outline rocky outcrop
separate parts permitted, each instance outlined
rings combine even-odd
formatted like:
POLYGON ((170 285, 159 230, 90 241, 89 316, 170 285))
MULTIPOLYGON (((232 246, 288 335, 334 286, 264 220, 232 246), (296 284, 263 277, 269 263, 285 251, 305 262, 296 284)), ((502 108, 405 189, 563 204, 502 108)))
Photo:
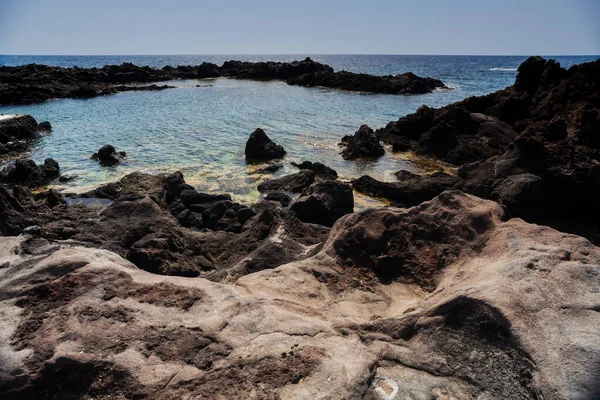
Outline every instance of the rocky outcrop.
POLYGON ((600 192, 596 189, 600 180, 600 141, 597 136, 600 131, 600 90, 594 78, 600 74, 600 60, 575 66, 566 70, 553 60, 547 61, 539 57, 531 57, 521 65, 514 86, 486 96, 475 97, 438 109, 423 106, 415 113, 390 124, 376 132, 378 136, 400 150, 412 149, 418 153, 435 156, 440 159, 460 166, 458 174, 461 181, 457 188, 479 196, 496 200, 507 207, 511 215, 583 235, 600 244, 600 218, 595 210, 600 198, 600 192))
POLYGON ((122 151, 117 152, 113 145, 105 145, 99 149, 97 153, 94 153, 91 157, 92 160, 99 161, 100 165, 105 166, 113 166, 119 164, 122 160, 126 158, 126 152, 122 151))
MULTIPOLYGON (((7 399, 34 399, 43 396, 82 398, 253 398, 291 399, 314 398, 382 399, 429 398, 591 399, 599 396, 597 365, 600 361, 600 335, 597 328, 600 251, 587 240, 516 219, 506 220, 503 210, 495 203, 457 192, 447 192, 412 209, 373 209, 340 218, 320 251, 311 257, 240 277, 234 284, 156 275, 142 270, 111 251, 78 246, 76 242, 50 242, 28 235, 0 238, 0 314, 5 322, 0 339, 0 396, 7 399)), ((283 228, 277 240, 284 240, 288 228, 283 228)))
POLYGON ((34 188, 45 185, 59 177, 60 173, 60 168, 58 163, 51 158, 47 158, 42 165, 37 165, 33 160, 25 159, 17 160, 0 171, 0 183, 15 184, 34 188))
POLYGON ((270 139, 262 129, 257 128, 250 136, 246 143, 245 152, 246 160, 252 162, 252 161, 257 162, 283 158, 285 156, 286 152, 282 146, 275 143, 270 139))
POLYGON ((303 191, 300 197, 291 207, 300 220, 304 222, 320 224, 320 225, 331 226, 341 217, 354 211, 354 201, 352 189, 350 185, 336 181, 329 180, 316 182, 303 191))
POLYGON ((345 71, 336 72, 328 71, 322 71, 312 74, 305 74, 298 77, 287 80, 287 84, 309 87, 322 87, 353 91, 399 95, 422 94, 431 92, 436 89, 447 88, 442 81, 431 78, 422 78, 410 72, 396 75, 376 76, 345 71))
POLYGON ((341 154, 344 159, 349 160, 360 158, 377 158, 385 154, 384 148, 380 143, 379 139, 372 129, 366 125, 362 125, 356 133, 352 136, 348 135, 343 137, 340 144, 345 147, 341 154))
POLYGON ((437 88, 445 87, 441 81, 430 78, 422 78, 410 73, 394 76, 376 76, 346 72, 334 72, 330 66, 306 58, 302 61, 286 62, 255 62, 227 61, 221 66, 205 62, 196 66, 166 66, 162 68, 140 67, 129 63, 87 69, 78 67, 64 68, 33 64, 15 67, 0 67, 0 104, 27 104, 41 102, 54 98, 86 98, 132 90, 164 90, 172 86, 147 85, 148 83, 180 79, 198 79, 224 77, 239 79, 272 80, 280 80, 292 85, 310 86, 323 86, 328 88, 377 93, 400 94, 413 94, 430 92, 437 88))
MULTIPOLYGON (((181 173, 166 175, 149 175, 133 173, 120 180, 81 195, 83 199, 96 198, 110 199, 103 208, 89 208, 80 204, 65 205, 51 193, 38 199, 31 197, 25 192, 20 200, 16 194, 5 191, 1 201, 0 217, 6 216, 6 223, 1 233, 15 235, 23 232, 28 226, 38 226, 39 237, 49 240, 68 240, 112 251, 131 261, 140 268, 158 274, 192 277, 199 276, 214 280, 234 280, 239 276, 266 268, 270 268, 308 256, 314 247, 323 241, 328 229, 321 226, 301 223, 289 210, 283 209, 270 202, 260 203, 250 208, 231 201, 231 196, 198 193, 185 182, 181 173)), ((71 196, 70 203, 77 203, 77 197, 71 196)))
POLYGON ((18 115, 0 115, 0 156, 15 156, 28 151, 30 141, 38 137, 40 132, 49 132, 51 129, 50 123, 46 121, 39 124, 31 115, 16 114, 18 115))

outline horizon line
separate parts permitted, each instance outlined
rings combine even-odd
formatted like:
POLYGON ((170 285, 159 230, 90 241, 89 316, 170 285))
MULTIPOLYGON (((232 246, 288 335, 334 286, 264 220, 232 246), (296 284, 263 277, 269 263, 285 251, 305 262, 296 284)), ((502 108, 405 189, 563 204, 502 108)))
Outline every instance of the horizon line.
POLYGON ((147 54, 142 53, 136 54, 128 54, 124 53, 110 54, 40 54, 28 54, 6 53, 0 53, 0 56, 35 56, 39 57, 43 56, 58 57, 92 57, 115 56, 226 56, 230 55, 249 56, 293 56, 297 55, 328 56, 437 56, 482 57, 527 57, 531 56, 554 57, 567 57, 571 56, 590 57, 600 57, 600 54, 536 54, 532 53, 518 54, 448 54, 404 53, 202 53, 195 54, 193 53, 171 53, 159 54, 161 53, 147 54))

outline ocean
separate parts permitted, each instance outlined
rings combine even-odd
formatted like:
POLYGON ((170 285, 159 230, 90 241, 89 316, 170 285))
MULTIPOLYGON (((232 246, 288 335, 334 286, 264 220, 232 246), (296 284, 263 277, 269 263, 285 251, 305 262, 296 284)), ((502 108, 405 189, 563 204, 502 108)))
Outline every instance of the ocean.
MULTIPOLYGON (((54 131, 33 143, 31 156, 37 163, 50 156, 59 162, 62 173, 77 177, 74 181, 54 187, 65 192, 79 192, 116 179, 134 171, 154 173, 181 170, 187 181, 202 191, 231 193, 236 200, 248 203, 258 199, 257 183, 272 176, 252 173, 260 166, 247 166, 244 157, 245 142, 255 128, 260 127, 276 142, 283 145, 288 153, 275 177, 298 171, 289 162, 319 161, 337 170, 342 178, 348 180, 367 174, 384 181, 395 181, 393 173, 401 169, 423 172, 432 167, 430 163, 405 153, 393 154, 389 151, 378 161, 344 161, 340 154, 339 140, 345 135, 352 134, 364 123, 375 129, 414 111, 423 104, 438 107, 472 96, 486 94, 512 85, 524 56, 318 55, 196 55, 110 56, 0 56, 0 65, 21 65, 33 63, 61 66, 97 67, 125 62, 156 67, 199 64, 205 61, 220 64, 228 60, 267 61, 286 61, 301 60, 308 56, 335 69, 379 75, 412 72, 418 75, 441 79, 452 90, 440 90, 424 95, 403 96, 353 93, 327 89, 290 86, 282 82, 260 82, 219 78, 207 81, 187 80, 164 82, 177 88, 155 92, 129 92, 83 100, 63 99, 28 106, 0 106, 0 114, 21 113, 33 115, 38 121, 50 120, 54 131), (128 154, 126 162, 110 168, 100 166, 89 157, 107 143, 128 154)), ((565 67, 596 60, 599 56, 549 56, 565 67)))

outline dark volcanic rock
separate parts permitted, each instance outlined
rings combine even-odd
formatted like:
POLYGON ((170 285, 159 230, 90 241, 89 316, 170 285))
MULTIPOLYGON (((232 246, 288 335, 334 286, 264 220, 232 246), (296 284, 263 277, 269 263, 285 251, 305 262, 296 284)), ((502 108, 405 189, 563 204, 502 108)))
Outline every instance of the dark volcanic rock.
POLYGON ((274 268, 284 263, 309 256, 304 247, 322 243, 328 232, 327 228, 302 223, 289 210, 280 208, 269 202, 263 202, 249 208, 228 200, 214 201, 187 206, 175 195, 189 190, 180 172, 168 175, 148 175, 135 173, 126 176, 121 180, 89 192, 88 196, 104 196, 115 200, 103 209, 89 208, 80 204, 65 205, 58 194, 51 191, 40 196, 30 196, 26 190, 16 186, 12 194, 0 185, 0 232, 4 235, 18 235, 30 226, 37 226, 35 235, 48 240, 72 240, 89 246, 111 250, 126 258, 142 269, 159 274, 193 277, 201 275, 209 279, 218 280, 236 279, 241 275, 267 268, 274 268), (269 239, 283 230, 286 236, 275 240, 269 239))
POLYGON ((62 204, 66 204, 66 202, 63 196, 59 193, 52 189, 50 189, 46 194, 46 204, 51 208, 53 208, 58 205, 62 204))
POLYGON ((23 213, 24 209, 16 198, 4 186, 0 186, 0 233, 3 235, 18 235, 25 227, 29 225, 27 218, 23 213))
POLYGON ((284 191, 296 193, 300 193, 314 182, 316 174, 310 170, 302 170, 297 173, 288 175, 275 179, 267 180, 259 184, 257 189, 261 192, 280 191, 284 191))
POLYGON ((299 164, 294 162, 290 163, 294 166, 302 170, 309 170, 314 171, 317 177, 324 179, 336 179, 338 176, 337 172, 331 168, 319 162, 304 161, 299 164))
POLYGON ((341 144, 345 146, 345 148, 342 152, 343 159, 350 160, 360 158, 377 158, 385 154, 384 147, 380 144, 379 139, 375 134, 372 129, 366 125, 362 125, 356 133, 352 136, 345 136, 342 140, 341 144))
POLYGON ((126 157, 126 153, 122 151, 118 152, 115 149, 112 145, 105 145, 98 150, 98 152, 93 154, 91 158, 96 161, 99 161, 101 166, 112 166, 118 164, 126 157))
POLYGON ((331 226, 342 216, 353 212, 354 205, 354 201, 352 189, 350 185, 336 181, 321 181, 313 184, 304 191, 301 196, 291 207, 301 221, 310 223, 314 223, 327 226, 331 226))
POLYGON ((270 192, 265 196, 265 200, 274 201, 276 201, 280 203, 283 207, 287 207, 291 202, 292 200, 290 196, 283 192, 279 192, 278 191, 274 192, 270 192))
POLYGON ((221 66, 205 62, 200 65, 156 68, 136 66, 130 63, 87 69, 75 67, 65 68, 33 64, 14 67, 0 67, 0 104, 27 104, 45 101, 54 98, 88 98, 125 91, 138 90, 161 90, 171 88, 170 86, 147 85, 147 83, 179 79, 199 79, 221 77, 241 79, 272 80, 280 80, 292 85, 309 86, 323 86, 336 89, 377 93, 404 94, 427 93, 439 87, 445 87, 441 81, 430 78, 422 78, 410 73, 394 76, 375 76, 345 72, 334 72, 330 66, 306 58, 302 61, 286 62, 257 62, 227 61, 221 66))
POLYGON ((52 127, 49 121, 43 121, 39 123, 38 128, 41 131, 48 132, 52 131, 52 127))
POLYGON ((514 86, 482 97, 472 97, 439 109, 434 109, 423 106, 417 112, 390 123, 376 132, 381 139, 392 144, 399 149, 412 149, 418 153, 435 156, 442 160, 461 166, 458 174, 460 181, 454 187, 473 194, 500 202, 514 216, 584 235, 598 243, 600 239, 600 218, 596 210, 600 197, 597 187, 600 182, 600 87, 596 77, 600 75, 600 60, 571 67, 566 70, 553 60, 547 61, 539 57, 531 57, 521 65, 514 86))
POLYGON ((380 182, 369 176, 363 176, 353 182, 353 188, 359 192, 367 194, 375 197, 388 199, 398 206, 413 206, 433 198, 446 190, 452 189, 457 186, 460 180, 456 177, 442 172, 437 172, 431 175, 417 175, 407 171, 401 171, 396 174, 401 182, 380 182))
POLYGON ((257 128, 250 136, 246 144, 245 151, 246 159, 250 161, 262 161, 282 158, 286 153, 283 147, 274 143, 261 128, 257 128))
POLYGON ((374 93, 397 94, 419 94, 428 93, 438 88, 446 88, 443 82, 439 80, 431 78, 422 78, 410 72, 393 76, 376 76, 365 74, 360 74, 344 71, 337 72, 329 71, 323 71, 312 74, 306 74, 299 77, 287 80, 287 84, 310 87, 324 87, 336 89, 374 93))
POLYGON ((19 154, 29 150, 29 142, 37 137, 40 130, 45 130, 44 126, 40 127, 35 119, 29 115, 24 115, 4 116, 0 115, 0 156, 13 155, 19 154))
POLYGON ((54 160, 49 158, 45 160, 43 165, 38 165, 32 160, 17 160, 13 164, 6 167, 0 172, 0 182, 27 186, 33 188, 44 185, 59 177, 60 173, 60 169, 58 163, 54 160))

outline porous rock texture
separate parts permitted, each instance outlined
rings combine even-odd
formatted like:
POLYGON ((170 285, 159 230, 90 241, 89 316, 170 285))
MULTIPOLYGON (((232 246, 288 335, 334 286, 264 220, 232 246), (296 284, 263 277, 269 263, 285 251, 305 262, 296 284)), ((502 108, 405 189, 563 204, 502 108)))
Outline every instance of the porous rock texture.
POLYGON ((241 398, 270 399, 591 399, 600 396, 600 250, 585 239, 514 219, 506 220, 504 211, 495 203, 451 190, 410 209, 381 208, 348 215, 337 221, 318 254, 274 268, 248 274, 223 284, 204 279, 157 275, 142 270, 113 252, 83 246, 71 240, 50 241, 28 235, 0 238, 0 373, 0 392, 5 399, 76 398, 224 399, 241 398))

